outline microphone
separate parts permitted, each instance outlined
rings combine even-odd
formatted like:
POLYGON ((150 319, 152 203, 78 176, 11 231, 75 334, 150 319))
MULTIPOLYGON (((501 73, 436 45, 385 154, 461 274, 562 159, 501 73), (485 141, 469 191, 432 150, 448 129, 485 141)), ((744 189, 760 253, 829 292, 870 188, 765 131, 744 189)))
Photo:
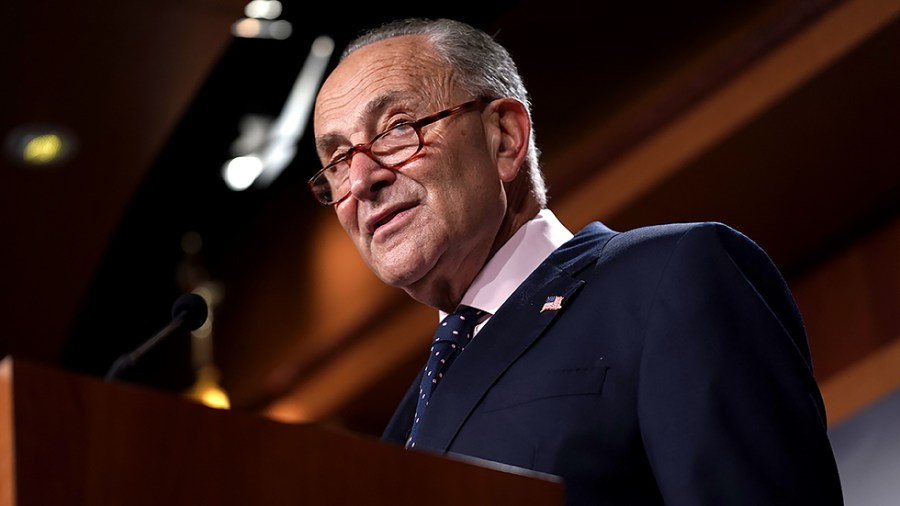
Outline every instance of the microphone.
POLYGON ((147 341, 131 352, 121 355, 112 365, 105 376, 106 380, 111 380, 116 378, 125 370, 135 364, 138 359, 168 336, 180 330, 194 330, 200 327, 206 321, 208 314, 208 307, 204 298, 195 293, 186 293, 177 298, 172 308, 172 321, 147 341))

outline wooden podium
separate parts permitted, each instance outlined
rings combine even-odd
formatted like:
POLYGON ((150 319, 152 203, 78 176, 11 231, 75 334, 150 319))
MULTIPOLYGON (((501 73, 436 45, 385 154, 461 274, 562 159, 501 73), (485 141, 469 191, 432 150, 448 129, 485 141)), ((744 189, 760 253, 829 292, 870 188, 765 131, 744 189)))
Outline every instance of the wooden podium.
POLYGON ((0 506, 153 505, 421 505, 428 496, 430 505, 482 505, 519 504, 555 506, 563 504, 563 486, 558 478, 472 459, 443 456, 405 449, 371 438, 313 425, 284 424, 255 414, 209 408, 174 395, 124 383, 114 383, 8 357, 0 361, 0 506))

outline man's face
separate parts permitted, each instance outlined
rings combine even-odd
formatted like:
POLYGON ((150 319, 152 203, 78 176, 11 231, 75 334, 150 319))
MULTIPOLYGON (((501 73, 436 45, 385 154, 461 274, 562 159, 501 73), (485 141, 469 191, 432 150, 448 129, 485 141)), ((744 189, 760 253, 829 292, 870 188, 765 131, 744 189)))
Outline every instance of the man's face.
MULTIPOLYGON (((384 169, 364 154, 356 153, 350 167, 351 195, 335 206, 338 219, 371 269, 387 284, 403 288, 419 301, 435 307, 451 310, 486 260, 505 213, 506 198, 490 148, 496 136, 483 120, 491 112, 478 109, 441 120, 423 128, 424 147, 418 155, 400 169, 384 169)), ((421 37, 402 37, 376 43, 356 51, 339 65, 324 84, 317 99, 314 122, 319 159, 325 164, 355 145, 368 143, 374 136, 398 122, 414 120, 475 98, 453 90, 448 70, 434 57, 421 37)))

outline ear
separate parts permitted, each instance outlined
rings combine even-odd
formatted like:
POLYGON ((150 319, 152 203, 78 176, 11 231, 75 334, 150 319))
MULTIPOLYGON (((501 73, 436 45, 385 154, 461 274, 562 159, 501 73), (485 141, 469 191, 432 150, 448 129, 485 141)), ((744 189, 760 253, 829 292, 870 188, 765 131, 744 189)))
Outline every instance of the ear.
POLYGON ((490 121, 489 126, 493 142, 490 144, 496 161, 497 170, 501 180, 505 182, 512 182, 516 177, 525 159, 530 142, 531 124, 526 107, 521 101, 511 98, 501 98, 490 103, 490 121))

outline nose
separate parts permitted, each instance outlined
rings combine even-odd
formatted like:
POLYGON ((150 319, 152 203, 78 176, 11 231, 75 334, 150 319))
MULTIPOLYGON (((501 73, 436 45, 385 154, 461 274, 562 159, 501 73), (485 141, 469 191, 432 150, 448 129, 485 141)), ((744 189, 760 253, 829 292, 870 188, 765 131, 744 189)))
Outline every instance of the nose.
POLYGON ((373 160, 369 154, 364 152, 359 152, 354 155, 350 161, 349 175, 350 183, 350 192, 357 200, 370 200, 374 198, 382 188, 391 184, 396 178, 396 174, 393 170, 385 168, 373 160))

